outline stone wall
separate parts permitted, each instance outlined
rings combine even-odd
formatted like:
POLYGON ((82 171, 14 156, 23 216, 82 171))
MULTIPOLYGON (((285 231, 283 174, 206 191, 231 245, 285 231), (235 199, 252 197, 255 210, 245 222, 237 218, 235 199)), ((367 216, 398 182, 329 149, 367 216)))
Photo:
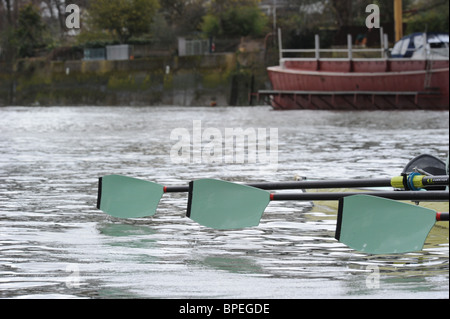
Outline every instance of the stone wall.
POLYGON ((168 56, 145 58, 123 61, 98 60, 94 61, 51 61, 35 59, 20 60, 12 67, 13 72, 7 70, 12 68, 7 65, 0 65, 0 106, 11 105, 113 105, 166 105, 199 106, 215 104, 220 105, 248 105, 250 93, 263 87, 267 81, 265 66, 259 53, 227 53, 184 57, 168 56))

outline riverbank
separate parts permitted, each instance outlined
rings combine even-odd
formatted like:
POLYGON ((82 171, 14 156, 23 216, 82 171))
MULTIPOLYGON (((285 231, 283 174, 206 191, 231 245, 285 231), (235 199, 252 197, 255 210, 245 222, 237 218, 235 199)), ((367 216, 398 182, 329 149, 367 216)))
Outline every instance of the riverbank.
POLYGON ((49 61, 42 59, 26 59, 18 61, 13 67, 14 73, 8 72, 9 66, 0 64, 0 106, 11 105, 40 105, 44 106, 61 105, 175 105, 184 106, 233 105, 249 105, 249 93, 265 86, 268 79, 265 66, 263 53, 224 53, 199 56, 187 56, 183 57, 173 56, 151 57, 122 61, 97 60, 93 61, 49 61))

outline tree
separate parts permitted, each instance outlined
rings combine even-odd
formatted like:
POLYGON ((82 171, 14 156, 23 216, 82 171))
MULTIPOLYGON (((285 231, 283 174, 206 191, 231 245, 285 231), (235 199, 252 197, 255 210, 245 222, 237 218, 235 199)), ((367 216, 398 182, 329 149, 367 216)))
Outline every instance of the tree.
POLYGON ((202 19, 206 12, 204 4, 205 0, 192 0, 188 1, 184 0, 161 0, 161 12, 167 22, 172 28, 174 32, 181 35, 201 31, 202 19))
POLYGON ((352 25, 353 15, 353 9, 354 5, 353 0, 331 0, 331 4, 334 9, 337 22, 340 27, 344 26, 345 25, 352 25))
POLYGON ((449 32, 449 0, 433 0, 425 1, 421 0, 416 2, 415 5, 408 10, 406 16, 407 26, 406 33, 421 32, 449 32))
POLYGON ((207 35, 212 36, 217 36, 221 34, 222 32, 220 24, 220 18, 217 16, 213 14, 209 13, 203 17, 202 29, 207 35))
POLYGON ((27 4, 27 5, 20 9, 18 23, 16 31, 16 38, 18 42, 18 53, 20 57, 29 57, 34 56, 35 50, 46 46, 43 40, 43 34, 46 26, 42 23, 41 18, 39 11, 36 7, 31 4, 27 4))
POLYGON ((94 24, 100 29, 105 29, 113 32, 121 43, 126 43, 131 37, 140 35, 149 32, 153 18, 159 7, 158 0, 98 0, 90 2, 89 12, 94 24))
POLYGON ((229 36, 233 37, 240 36, 257 36, 261 35, 268 24, 268 17, 262 13, 258 6, 259 1, 247 0, 233 0, 229 1, 217 0, 212 2, 209 12, 203 19, 202 30, 210 36, 229 36))

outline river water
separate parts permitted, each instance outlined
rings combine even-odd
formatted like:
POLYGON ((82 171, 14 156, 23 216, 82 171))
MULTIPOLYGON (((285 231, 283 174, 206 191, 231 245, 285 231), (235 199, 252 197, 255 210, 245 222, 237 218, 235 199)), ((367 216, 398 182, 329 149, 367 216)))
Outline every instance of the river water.
POLYGON ((408 254, 375 256, 354 251, 334 239, 336 212, 329 207, 300 202, 271 202, 258 227, 243 230, 219 231, 200 226, 185 216, 187 200, 186 194, 165 194, 154 217, 131 220, 115 219, 96 209, 98 177, 109 174, 121 174, 169 185, 183 185, 196 178, 215 178, 238 182, 291 181, 300 176, 317 179, 389 177, 399 174, 410 159, 422 153, 428 153, 444 159, 448 156, 449 128, 448 112, 350 112, 307 111, 277 112, 267 107, 236 108, 166 107, 0 107, 0 298, 334 298, 449 298, 448 227, 428 240, 423 251, 408 254), (190 141, 195 141, 194 125, 199 123, 203 132, 207 127, 225 133, 226 128, 259 129, 277 129, 277 168, 267 169, 263 163, 217 161, 213 163, 191 159, 188 163, 175 163, 171 152, 178 141, 170 135, 179 128, 192 133, 190 141))

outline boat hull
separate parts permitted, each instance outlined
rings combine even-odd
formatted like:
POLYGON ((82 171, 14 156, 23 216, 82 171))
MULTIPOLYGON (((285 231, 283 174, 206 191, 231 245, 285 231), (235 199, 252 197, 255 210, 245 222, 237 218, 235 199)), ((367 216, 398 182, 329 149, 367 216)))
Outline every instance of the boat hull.
POLYGON ((344 110, 449 110, 449 60, 437 60, 432 62, 424 60, 341 60, 328 61, 314 60, 286 60, 279 66, 268 68, 268 73, 273 87, 273 91, 266 91, 266 95, 270 96, 272 106, 276 109, 311 109, 344 110))

